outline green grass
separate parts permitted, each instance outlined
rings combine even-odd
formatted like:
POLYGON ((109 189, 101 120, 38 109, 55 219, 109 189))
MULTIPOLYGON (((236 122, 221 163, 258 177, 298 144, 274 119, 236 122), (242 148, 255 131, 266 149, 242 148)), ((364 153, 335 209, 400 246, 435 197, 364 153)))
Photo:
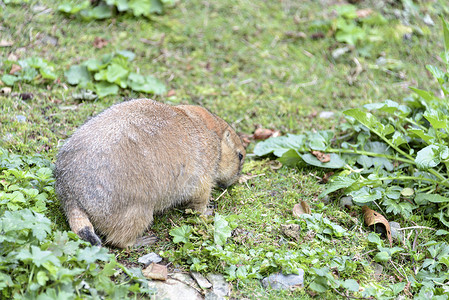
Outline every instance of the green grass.
MULTIPOLYGON (((324 31, 324 38, 312 39, 313 30, 309 29, 313 22, 334 18, 330 5, 339 1, 249 1, 245 0, 209 1, 181 1, 163 14, 148 19, 120 16, 102 21, 86 22, 58 13, 55 1, 42 0, 16 5, 7 4, 0 15, 1 39, 12 41, 13 46, 0 48, 0 74, 5 72, 4 60, 12 54, 21 59, 37 55, 55 64, 59 80, 40 85, 22 84, 14 86, 12 93, 32 92, 32 100, 21 100, 16 94, 0 95, 0 146, 14 153, 29 155, 39 153, 54 163, 59 145, 90 117, 110 106, 126 99, 152 96, 125 90, 122 94, 95 101, 78 102, 71 95, 79 89, 66 84, 63 74, 71 65, 118 50, 130 50, 137 55, 131 67, 139 69, 142 74, 151 74, 163 81, 174 95, 151 97, 156 100, 171 104, 198 104, 206 107, 230 123, 240 132, 251 134, 256 125, 280 130, 284 133, 300 133, 308 130, 328 129, 341 121, 340 112, 345 109, 388 99, 399 101, 410 94, 408 86, 436 91, 437 84, 425 68, 426 64, 440 65, 438 55, 443 49, 439 13, 448 18, 449 6, 443 1, 417 1, 417 11, 408 14, 408 20, 414 33, 410 39, 403 39, 395 13, 407 11, 402 5, 388 2, 361 1, 359 8, 370 7, 383 14, 389 23, 381 28, 383 41, 378 43, 361 42, 351 51, 337 58, 332 58, 331 51, 345 46, 335 40, 331 31, 324 31), (380 56, 401 61, 400 76, 373 68, 380 56), (312 112, 333 111, 337 116, 330 120, 314 117, 312 112), (347 79, 356 69, 355 58, 364 69, 350 84, 347 79), (109 43, 100 50, 93 47, 95 37, 105 38, 109 43), (426 26, 421 18, 428 12, 436 26, 426 26), (51 8, 51 12, 41 13, 32 10, 39 5, 51 8), (305 32, 306 38, 291 37, 290 33, 305 32), (360 55, 366 46, 370 46, 369 56, 360 55), (26 122, 17 121, 17 115, 26 116, 26 122), (56 45, 49 43, 52 38, 58 40, 56 45)), ((355 268, 332 272, 343 279, 356 279, 362 285, 370 283, 385 285, 406 280, 402 275, 413 273, 413 264, 407 256, 397 257, 395 261, 400 267, 385 262, 380 282, 375 278, 369 265, 373 255, 366 239, 368 230, 363 224, 360 208, 344 209, 338 206, 338 198, 334 196, 327 203, 316 198, 323 189, 316 178, 325 175, 320 169, 272 169, 268 161, 255 161, 249 155, 243 172, 260 175, 243 184, 236 184, 215 203, 215 212, 225 216, 238 215, 238 230, 230 239, 241 253, 252 249, 282 253, 304 249, 325 249, 304 262, 295 262, 295 266, 307 269, 315 265, 331 263, 335 257, 350 255, 358 259, 355 268), (301 231, 301 241, 295 241, 282 233, 281 225, 293 223, 292 206, 302 200, 308 202, 312 209, 352 232, 349 237, 340 238, 332 237, 325 241, 301 231)), ((183 208, 177 208, 157 217, 151 231, 159 237, 159 243, 144 250, 112 250, 126 266, 137 265, 137 258, 146 251, 174 253, 181 246, 173 244, 169 231, 175 226, 190 224, 200 231, 209 229, 199 224, 198 217, 183 213, 183 208)), ((264 290, 257 279, 233 281, 232 297, 240 298, 281 299, 316 296, 310 288, 282 292, 264 290)), ((408 240, 419 245, 436 238, 428 231, 406 231, 408 240)), ((47 214, 59 230, 69 229, 55 202, 47 214)), ((419 225, 432 227, 436 224, 418 215, 409 220, 395 218, 404 227, 419 225)), ((171 266, 188 271, 190 264, 180 257, 171 266)), ((216 258, 208 266, 209 271, 223 271, 216 258)), ((273 265, 262 274, 267 275, 282 268, 273 265)), ((331 290, 324 297, 340 297, 331 290)), ((205 233, 200 239, 210 240, 210 233, 205 233)), ((212 195, 216 198, 223 192, 218 190, 212 195)), ((205 222, 210 225, 214 220, 210 216, 205 222)), ((406 244, 396 241, 396 245, 407 248, 406 244)), ((207 259, 203 252, 199 257, 207 259)))

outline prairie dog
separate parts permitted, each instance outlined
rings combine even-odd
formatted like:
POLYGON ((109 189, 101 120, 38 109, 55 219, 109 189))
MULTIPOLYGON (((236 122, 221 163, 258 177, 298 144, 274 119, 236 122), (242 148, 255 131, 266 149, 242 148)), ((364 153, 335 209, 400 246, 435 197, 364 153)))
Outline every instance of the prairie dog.
POLYGON ((121 248, 131 247, 153 221, 153 214, 182 203, 189 203, 192 208, 202 213, 206 211, 212 188, 216 185, 226 187, 235 182, 239 175, 246 152, 238 135, 225 121, 199 106, 185 105, 172 106, 147 99, 137 99, 111 106, 76 130, 59 151, 55 168, 56 192, 68 219, 70 227, 78 236, 94 245, 101 245, 101 241, 95 232, 105 237, 105 243, 121 248))

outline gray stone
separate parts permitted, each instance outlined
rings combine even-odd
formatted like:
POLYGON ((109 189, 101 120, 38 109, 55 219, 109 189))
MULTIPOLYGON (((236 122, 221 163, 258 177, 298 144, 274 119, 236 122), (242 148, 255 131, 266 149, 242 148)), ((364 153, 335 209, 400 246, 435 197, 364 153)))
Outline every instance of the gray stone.
POLYGON ((197 290, 199 289, 199 285, 197 283, 190 275, 183 273, 172 273, 170 277, 174 279, 178 280, 178 281, 190 286, 197 290))
POLYGON ((201 294, 194 288, 186 284, 175 279, 169 278, 166 282, 158 281, 149 281, 148 285, 151 288, 155 288, 157 291, 154 298, 150 299, 160 299, 177 300, 181 299, 202 300, 203 298, 201 294))
POLYGON ((427 14, 423 17, 423 21, 426 25, 430 26, 434 26, 435 24, 433 20, 432 19, 429 14, 427 14))
POLYGON ((215 299, 224 299, 224 297, 229 296, 230 292, 230 288, 229 285, 224 278, 224 276, 220 274, 213 274, 209 273, 206 277, 212 285, 212 290, 206 294, 205 300, 206 299, 210 300, 215 299))
POLYGON ((389 222, 391 233, 392 238, 399 239, 401 238, 401 233, 398 229, 402 228, 398 222, 391 221, 393 222, 389 222))
POLYGON ((271 288, 276 290, 283 289, 288 289, 292 287, 303 287, 304 281, 304 271, 301 269, 299 269, 299 273, 298 275, 294 274, 284 275, 281 273, 277 273, 273 274, 268 277, 264 278, 262 281, 262 285, 266 288, 271 288))
POLYGON ((152 263, 158 263, 163 260, 162 259, 160 256, 153 252, 148 254, 147 254, 139 258, 138 261, 140 263, 145 264, 146 267, 152 263))
POLYGON ((330 119, 334 117, 335 115, 335 113, 330 111, 324 111, 319 114, 319 118, 326 119, 330 119))
POLYGON ((340 206, 342 207, 349 206, 353 206, 352 197, 353 196, 345 196, 340 199, 340 206))
POLYGON ((195 280, 199 286, 200 287, 203 289, 208 289, 212 287, 212 285, 201 273, 197 272, 191 272, 191 275, 195 280))
POLYGON ((16 115, 16 120, 19 122, 25 122, 26 121, 26 117, 22 115, 16 115))

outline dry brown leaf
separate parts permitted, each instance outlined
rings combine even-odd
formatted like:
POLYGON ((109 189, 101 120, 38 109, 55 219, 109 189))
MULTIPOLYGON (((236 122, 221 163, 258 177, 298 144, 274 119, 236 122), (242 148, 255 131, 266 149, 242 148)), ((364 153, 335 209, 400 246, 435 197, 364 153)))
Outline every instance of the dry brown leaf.
POLYGON ((311 153, 313 155, 321 162, 325 163, 330 161, 330 154, 326 154, 320 151, 313 150, 311 153))
POLYGON ((152 263, 148 266, 148 267, 142 270, 143 275, 147 278, 152 279, 166 281, 168 276, 167 266, 158 264, 152 263))
POLYGON ((0 47, 9 47, 13 45, 13 42, 8 40, 3 39, 1 40, 0 41, 0 47))
POLYGON ((270 169, 274 170, 278 170, 279 169, 283 167, 281 166, 283 166, 281 162, 277 160, 273 160, 269 162, 270 169))
POLYGON ((240 175, 239 179, 238 180, 240 184, 246 183, 247 181, 256 177, 264 176, 266 174, 262 173, 264 174, 251 175, 245 174, 240 175))
POLYGON ((104 48, 104 47, 108 45, 109 42, 106 40, 100 37, 95 37, 93 44, 94 47, 98 49, 104 48))
POLYGON ((12 75, 13 74, 23 69, 18 65, 14 64, 13 64, 9 73, 10 74, 12 75))
POLYGON ((169 92, 168 90, 167 97, 171 97, 175 95, 175 90, 171 89, 169 92))
POLYGON ((325 173, 325 175, 321 178, 320 182, 325 183, 327 183, 328 182, 330 177, 335 174, 333 173, 335 172, 327 172, 329 173, 325 173))
POLYGON ((373 10, 369 8, 365 9, 361 9, 356 11, 356 14, 358 18, 364 18, 372 14, 373 12, 373 10))
POLYGON ((275 130, 263 128, 257 128, 254 133, 253 136, 254 139, 257 140, 263 140, 267 139, 273 135, 274 131, 275 130))
POLYGON ((303 214, 310 214, 311 212, 310 206, 304 201, 300 201, 300 203, 294 205, 293 210, 293 215, 296 217, 298 217, 303 214))
POLYGON ((300 229, 301 229, 299 224, 289 224, 285 225, 281 224, 281 231, 287 236, 292 238, 296 240, 299 240, 300 238, 300 229))
POLYGON ((300 32, 296 31, 288 31, 286 32, 285 33, 286 37, 292 38, 296 38, 296 39, 300 38, 305 39, 303 38, 307 38, 307 36, 304 32, 298 31, 300 32))
POLYGON ((370 226, 374 225, 379 226, 377 225, 381 224, 385 227, 385 231, 390 244, 390 248, 392 245, 392 241, 390 225, 389 223, 384 216, 373 210, 364 205, 362 208, 364 215, 364 219, 366 226, 370 226))

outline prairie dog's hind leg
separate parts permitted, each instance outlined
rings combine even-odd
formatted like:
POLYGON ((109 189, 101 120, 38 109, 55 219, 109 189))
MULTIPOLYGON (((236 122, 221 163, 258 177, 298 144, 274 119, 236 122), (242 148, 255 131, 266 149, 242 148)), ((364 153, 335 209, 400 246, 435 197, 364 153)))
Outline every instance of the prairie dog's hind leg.
POLYGON ((67 209, 67 216, 71 230, 77 234, 80 238, 91 243, 92 245, 101 246, 101 241, 99 237, 95 233, 93 226, 90 221, 86 213, 82 209, 77 206, 72 206, 67 209))

